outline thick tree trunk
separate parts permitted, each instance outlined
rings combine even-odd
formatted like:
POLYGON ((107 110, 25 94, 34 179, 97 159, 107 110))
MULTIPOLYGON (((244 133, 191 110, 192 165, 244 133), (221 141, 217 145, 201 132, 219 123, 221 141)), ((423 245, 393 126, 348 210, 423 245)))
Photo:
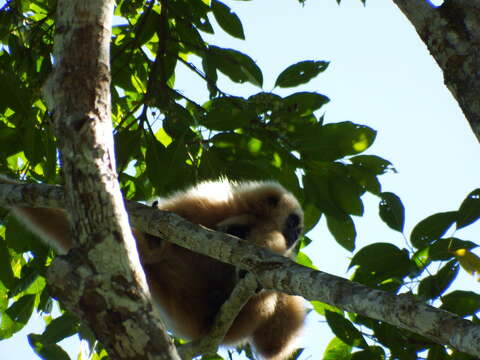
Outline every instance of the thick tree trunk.
POLYGON ((54 117, 65 182, 66 205, 71 218, 74 241, 79 248, 69 254, 66 259, 61 256, 52 267, 48 279, 54 294, 73 312, 86 322, 106 348, 112 359, 178 359, 177 353, 156 312, 152 307, 148 288, 135 246, 116 175, 110 105, 110 42, 114 0, 59 0, 57 8, 57 19, 54 46, 55 70, 45 88, 45 96, 54 117))
POLYGON ((435 8, 426 0, 393 0, 412 24, 443 72, 446 85, 459 104, 475 135, 480 143, 480 2, 475 0, 446 0, 442 6, 435 8))

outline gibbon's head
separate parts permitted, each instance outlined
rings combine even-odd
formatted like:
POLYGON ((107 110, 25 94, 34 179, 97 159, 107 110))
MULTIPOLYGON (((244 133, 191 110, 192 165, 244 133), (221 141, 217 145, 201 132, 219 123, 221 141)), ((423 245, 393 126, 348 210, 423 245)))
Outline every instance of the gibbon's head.
POLYGON ((277 182, 269 181, 259 182, 231 182, 231 192, 230 203, 236 208, 238 215, 231 216, 218 223, 216 227, 219 230, 252 242, 260 246, 266 247, 280 254, 289 255, 303 230, 303 212, 297 199, 277 182))

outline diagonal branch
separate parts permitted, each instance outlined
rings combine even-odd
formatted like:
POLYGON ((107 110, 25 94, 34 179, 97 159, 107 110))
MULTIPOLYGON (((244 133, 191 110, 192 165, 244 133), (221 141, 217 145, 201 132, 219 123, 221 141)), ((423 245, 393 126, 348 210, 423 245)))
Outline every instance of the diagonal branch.
MULTIPOLYGON (((446 311, 429 306, 408 295, 398 295, 378 290, 335 276, 299 265, 287 258, 274 254, 267 250, 225 234, 193 224, 172 213, 158 210, 138 203, 127 201, 127 207, 132 224, 135 228, 197 252, 236 266, 253 273, 263 288, 279 290, 289 294, 301 295, 308 300, 318 300, 345 310, 379 320, 424 336, 439 344, 449 345, 461 351, 480 357, 480 326, 446 311)), ((18 206, 46 206, 63 207, 62 192, 58 187, 45 185, 32 185, 0 185, 0 206, 14 203, 18 206)))
POLYGON ((447 0, 439 7, 435 8, 426 0, 392 0, 410 21, 440 67, 443 71, 444 81, 450 91, 459 104, 475 135, 480 143, 480 30, 480 2, 469 0, 447 0))
POLYGON ((255 277, 251 273, 247 273, 245 277, 239 281, 228 299, 221 307, 216 317, 211 331, 204 337, 197 341, 193 341, 184 345, 178 349, 182 359, 187 360, 192 359, 196 356, 203 354, 207 355, 215 353, 233 322, 242 308, 255 293, 255 290, 259 287, 255 277))

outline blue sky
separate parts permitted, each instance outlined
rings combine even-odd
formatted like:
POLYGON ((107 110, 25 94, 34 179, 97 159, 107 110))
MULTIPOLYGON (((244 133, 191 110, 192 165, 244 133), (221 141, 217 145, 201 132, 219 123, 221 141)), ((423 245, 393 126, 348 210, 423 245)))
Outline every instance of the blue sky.
MULTIPOLYGON (((420 219, 437 212, 455 210, 469 192, 480 185, 480 148, 456 102, 443 84, 442 73, 411 25, 390 0, 370 0, 365 7, 357 0, 343 0, 339 7, 334 0, 308 0, 303 7, 294 0, 258 0, 254 1, 225 1, 240 17, 245 28, 246 41, 237 40, 222 34, 208 39, 214 44, 238 49, 249 54, 264 71, 264 91, 270 91, 278 74, 288 66, 301 60, 327 60, 331 62, 329 68, 315 80, 305 85, 302 90, 319 91, 332 100, 324 109, 327 123, 349 120, 370 126, 378 131, 376 142, 367 152, 384 157, 393 163, 398 172, 383 176, 381 180, 384 191, 392 191, 401 197, 406 209, 406 235, 420 219)), ((315 240, 308 251, 316 266, 323 271, 346 277, 352 275, 346 271, 351 255, 334 242, 323 221, 308 235, 315 240)), ((357 250, 372 242, 390 242, 400 247, 404 247, 405 241, 401 235, 389 229, 378 217, 378 199, 369 195, 365 200, 365 217, 355 219, 357 230, 357 250)), ((321 317, 311 317, 300 342, 308 347, 301 359, 319 359, 332 335, 321 317)), ((43 331, 41 321, 36 321, 24 331, 7 341, 0 342, 0 354, 9 354, 16 359, 36 359, 26 341, 26 333, 43 331)), ((201 101, 207 98, 203 83, 193 75, 181 70, 177 77, 177 87, 193 98, 201 101)), ((232 85, 226 80, 222 88, 233 94, 248 96, 261 90, 247 85, 232 85)), ((480 224, 478 222, 455 236, 479 242, 480 224)), ((456 286, 468 290, 478 291, 478 284, 471 276, 463 275, 456 286)), ((68 341, 66 346, 72 354, 76 354, 79 343, 68 341)), ((289 89, 277 91, 285 95, 289 89)))

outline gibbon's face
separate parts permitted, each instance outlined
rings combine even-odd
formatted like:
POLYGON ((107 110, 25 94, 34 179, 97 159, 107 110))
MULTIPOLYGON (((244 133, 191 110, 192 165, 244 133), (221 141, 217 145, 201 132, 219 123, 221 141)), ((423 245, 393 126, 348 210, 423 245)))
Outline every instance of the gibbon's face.
POLYGON ((236 193, 237 198, 236 201, 242 202, 241 206, 243 213, 239 215, 230 217, 220 222, 217 226, 218 230, 238 237, 256 244, 270 249, 280 254, 288 256, 296 243, 303 229, 303 212, 296 198, 276 183, 267 183, 260 186, 253 186, 243 185, 236 193))

